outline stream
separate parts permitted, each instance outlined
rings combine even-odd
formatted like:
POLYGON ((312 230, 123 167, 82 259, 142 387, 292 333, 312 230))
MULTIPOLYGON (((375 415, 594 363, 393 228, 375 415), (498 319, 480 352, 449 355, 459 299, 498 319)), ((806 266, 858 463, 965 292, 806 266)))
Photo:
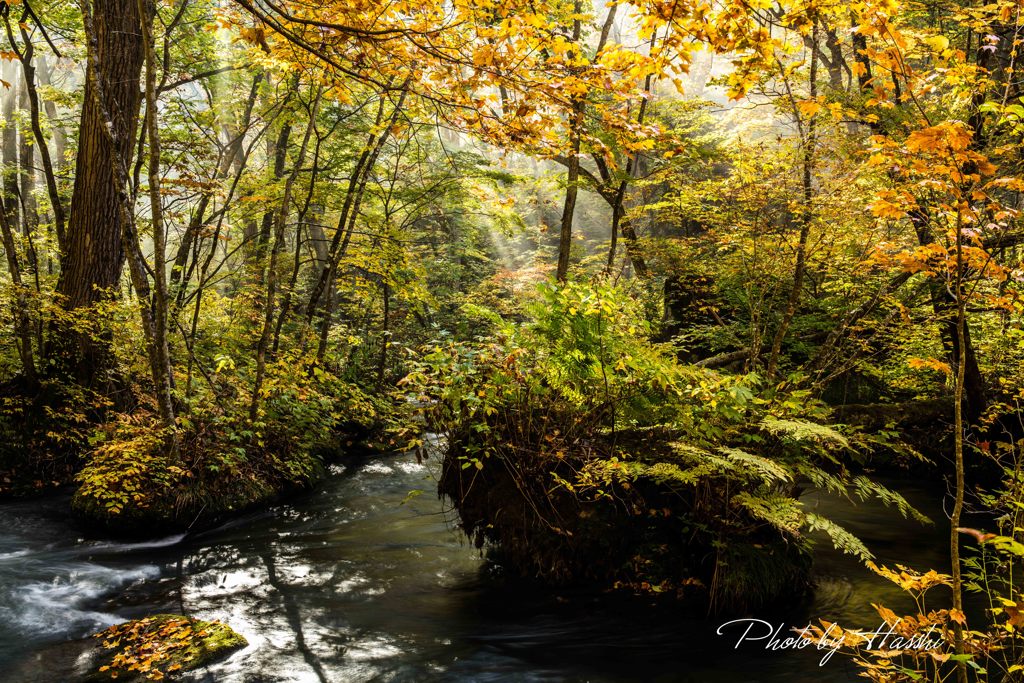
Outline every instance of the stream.
MULTIPOLYGON (((646 600, 543 590, 502 580, 454 528, 451 511, 435 496, 434 459, 420 465, 411 455, 391 455, 333 468, 331 476, 317 491, 203 532, 129 544, 87 538, 67 520, 67 495, 0 505, 0 681, 68 681, 90 633, 123 620, 166 611, 225 621, 247 637, 250 646, 205 669, 186 675, 185 680, 226 682, 521 681, 837 682, 858 680, 854 669, 838 655, 820 667, 820 651, 767 651, 762 643, 747 642, 735 649, 740 627, 715 635, 722 620, 685 617, 670 606, 646 600)), ((884 564, 898 562, 920 568, 948 568, 948 541, 938 500, 921 484, 902 482, 898 488, 937 524, 926 528, 874 503, 851 503, 811 492, 803 500, 860 536, 884 564)), ((880 621, 869 603, 884 603, 902 613, 910 607, 897 588, 822 542, 815 556, 819 586, 813 599, 758 618, 801 628, 812 618, 827 618, 849 628, 875 628, 880 621)))

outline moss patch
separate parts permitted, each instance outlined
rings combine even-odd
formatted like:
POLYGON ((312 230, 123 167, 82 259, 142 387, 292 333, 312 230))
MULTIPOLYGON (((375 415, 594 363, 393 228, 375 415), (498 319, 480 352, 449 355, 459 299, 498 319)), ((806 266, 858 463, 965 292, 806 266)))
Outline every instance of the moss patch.
POLYGON ((183 672, 206 665, 248 645, 247 640, 224 623, 213 621, 203 621, 175 614, 161 614, 119 624, 95 634, 95 638, 101 639, 100 653, 93 672, 86 679, 90 681, 119 680, 136 681, 170 679, 183 672))

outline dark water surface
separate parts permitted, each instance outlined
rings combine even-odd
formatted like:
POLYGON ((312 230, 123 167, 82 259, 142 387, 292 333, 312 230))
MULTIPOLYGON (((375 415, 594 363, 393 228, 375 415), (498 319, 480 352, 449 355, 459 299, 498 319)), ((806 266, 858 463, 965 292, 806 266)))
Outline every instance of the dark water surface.
MULTIPOLYGON (((503 582, 487 571, 478 551, 459 538, 436 495, 430 468, 402 454, 334 470, 333 476, 315 493, 203 533, 132 544, 83 539, 66 519, 67 499, 59 497, 0 506, 0 681, 65 681, 83 647, 80 637, 128 618, 169 611, 226 621, 247 637, 251 646, 186 680, 239 682, 482 681, 673 681, 701 683, 763 681, 831 683, 856 680, 855 672, 837 657, 819 667, 817 652, 766 652, 761 644, 751 642, 733 650, 740 626, 716 636, 720 621, 685 618, 672 608, 646 602, 544 592, 503 582), (410 490, 426 491, 407 500, 410 490)), ((816 563, 820 587, 809 605, 795 599, 787 613, 757 614, 758 619, 802 628, 812 616, 828 618, 847 628, 874 628, 879 621, 869 603, 882 602, 900 610, 909 606, 894 586, 868 572, 856 561, 822 546, 816 563)), ((883 561, 944 569, 948 566, 947 541, 941 524, 925 528, 875 504, 852 505, 812 493, 803 500, 858 534, 883 561)), ((937 501, 922 488, 899 486, 929 516, 942 517, 937 501)))

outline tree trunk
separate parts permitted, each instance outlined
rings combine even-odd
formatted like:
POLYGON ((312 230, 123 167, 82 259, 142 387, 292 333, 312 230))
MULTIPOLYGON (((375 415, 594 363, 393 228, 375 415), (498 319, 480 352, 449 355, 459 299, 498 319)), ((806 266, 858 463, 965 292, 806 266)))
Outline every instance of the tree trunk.
POLYGON ((31 385, 36 383, 36 373, 32 340, 32 322, 28 303, 27 290, 21 278, 21 270, 13 230, 4 210, 0 206, 0 238, 6 257, 14 291, 15 342, 22 365, 22 372, 26 381, 31 385))
POLYGON ((390 310, 390 287, 386 279, 382 284, 383 307, 382 320, 381 347, 378 367, 377 380, 378 387, 384 386, 383 385, 387 363, 387 353, 391 334, 389 326, 390 310))
MULTIPOLYGON (((572 235, 572 227, 578 191, 580 164, 581 135, 586 104, 585 95, 575 95, 573 101, 569 122, 570 134, 570 152, 567 176, 567 185, 561 220, 556 278, 560 282, 565 282, 568 270, 572 235)), ((578 50, 581 34, 581 21, 578 17, 581 10, 581 2, 577 0, 574 5, 573 42, 578 50)))
MULTIPOLYGON (((275 183, 284 177, 288 147, 292 127, 290 122, 284 121, 280 129, 277 140, 268 144, 268 156, 272 156, 274 160, 273 171, 273 179, 275 183)), ((264 282, 265 257, 272 238, 272 231, 277 212, 269 207, 263 215, 259 232, 257 236, 256 265, 260 273, 260 283, 264 282)))
MULTIPOLYGON (((806 272, 806 263, 814 197, 813 189, 814 155, 816 143, 816 115, 812 114, 808 117, 805 130, 800 121, 800 114, 795 101, 790 93, 794 116, 801 131, 802 143, 802 205, 800 211, 800 230, 798 240, 793 282, 782 319, 773 340, 766 373, 769 381, 775 376, 780 358, 782 346, 790 325, 795 317, 799 304, 806 272)), ((809 81, 809 95, 813 101, 817 96, 817 66, 819 25, 815 19, 811 37, 809 81)))
MULTIPOLYGON (((210 219, 205 215, 214 195, 213 190, 204 190, 180 241, 170 273, 170 296, 180 308, 183 304, 189 279, 199 257, 200 232, 210 219), (194 249, 196 254, 191 265, 186 269, 194 249)), ((263 76, 261 72, 254 76, 240 123, 237 127, 224 126, 228 140, 228 144, 213 179, 219 181, 228 177, 232 167, 239 163, 245 164, 246 153, 244 139, 251 125, 252 114, 263 76)))
MULTIPOLYGON (((34 234, 38 224, 38 215, 34 192, 35 192, 36 175, 33 145, 29 136, 22 134, 19 140, 19 163, 20 169, 19 180, 22 214, 21 224, 23 234, 27 240, 34 234)), ((19 109, 31 118, 29 94, 25 83, 21 83, 19 97, 19 109)), ((36 267, 35 250, 30 241, 28 247, 28 265, 34 271, 36 267)))
MULTIPOLYGON (((987 395, 984 378, 978 364, 969 323, 965 321, 961 332, 958 328, 956 299, 949 291, 943 282, 934 279, 929 282, 929 290, 933 311, 936 317, 947 358, 953 368, 958 370, 963 362, 964 380, 962 390, 964 415, 969 423, 977 420, 987 407, 987 395)), ((920 246, 926 246, 934 242, 934 238, 927 213, 920 209, 910 214, 920 246)))
MULTIPOLYGON (((67 164, 65 153, 66 147, 66 137, 65 132, 57 120, 57 111, 56 104, 51 100, 43 100, 43 106, 51 127, 54 149, 55 171, 57 175, 62 176, 67 164)), ((47 59, 41 56, 40 61, 41 66, 38 70, 39 81, 41 85, 47 86, 51 85, 53 67, 47 59)))
MULTIPOLYGON (((125 215, 121 205, 123 189, 116 166, 129 166, 137 133, 141 95, 139 84, 144 53, 141 31, 141 20, 135 0, 95 0, 92 10, 94 30, 88 45, 89 58, 96 68, 88 69, 81 118, 75 177, 69 220, 66 251, 63 255, 57 291, 66 310, 73 311, 96 304, 118 286, 125 259, 122 237, 125 215), (111 116, 107 130, 104 110, 111 116)), ((75 329, 55 329, 51 340, 57 360, 85 386, 94 386, 111 368, 112 359, 108 342, 75 329)))
POLYGON ((0 119, 4 124, 0 146, 3 193, 2 202, 9 223, 12 229, 19 224, 18 177, 17 130, 14 118, 15 107, 17 100, 17 83, 21 80, 16 77, 17 66, 7 60, 0 60, 2 79, 12 84, 3 105, 0 119))
MULTIPOLYGON (((66 251, 65 214, 50 153, 41 123, 40 101, 36 81, 37 69, 34 63, 35 48, 30 35, 23 25, 19 26, 23 46, 19 49, 9 20, 6 25, 8 38, 22 65, 24 79, 22 84, 23 108, 28 110, 35 147, 38 151, 53 215, 58 246, 61 251, 66 251)), ((34 186, 35 170, 32 162, 32 147, 24 135, 22 141, 23 170, 31 181, 23 192, 25 197, 26 213, 31 213, 32 228, 38 225, 35 202, 30 190, 34 186)), ((64 135, 55 121, 56 109, 52 102, 46 102, 47 115, 54 127, 53 135, 58 153, 58 163, 63 164, 64 144, 64 135)), ((39 73, 44 74, 46 70, 45 66, 39 73)), ((41 81, 48 83, 45 77, 41 81)))
MULTIPOLYGON (((362 198, 369 178, 398 118, 401 114, 408 91, 408 78, 401 87, 399 98, 395 103, 386 127, 379 135, 373 129, 368 137, 367 143, 351 175, 338 224, 329 249, 329 262, 322 270, 311 294, 306 310, 307 324, 311 324, 322 298, 323 302, 316 361, 321 364, 326 356, 330 328, 336 303, 334 284, 338 269, 346 254, 359 215, 362 198)), ((379 127, 384 119, 386 94, 382 92, 374 127, 379 127)))
MULTIPOLYGON (((280 206, 275 214, 269 260, 266 273, 266 286, 263 327, 255 352, 256 368, 249 413, 251 422, 258 418, 263 381, 265 376, 267 356, 271 340, 276 310, 276 298, 280 285, 280 275, 278 261, 278 256, 284 245, 287 220, 292 200, 292 192, 303 166, 324 89, 318 85, 315 98, 311 106, 306 130, 291 171, 287 178, 280 206)), ((282 154, 281 165, 281 175, 283 175, 286 159, 282 154)), ((297 75, 294 87, 298 88, 297 75)))
MULTIPOLYGON (((613 191, 601 193, 611 206, 612 214, 611 237, 606 266, 606 274, 611 275, 616 257, 618 235, 621 233, 626 243, 626 252, 635 274, 641 278, 646 278, 649 274, 645 259, 640 248, 637 235, 631 221, 627 219, 625 205, 627 190, 630 182, 636 179, 641 160, 639 151, 627 156, 625 175, 613 191)), ((644 125, 649 102, 653 94, 654 76, 650 73, 645 79, 643 96, 638 108, 637 125, 644 125)), ((599 155, 594 155, 603 183, 608 184, 612 182, 611 172, 599 155)), ((650 39, 648 50, 652 52, 657 40, 657 31, 650 39)))
POLYGON ((145 0, 137 0, 138 13, 143 16, 141 25, 144 35, 144 51, 146 70, 145 88, 147 135, 149 144, 148 177, 154 249, 153 260, 153 274, 154 284, 152 302, 153 338, 151 344, 151 369, 162 420, 170 433, 170 445, 172 452, 177 452, 175 412, 172 394, 174 380, 168 341, 168 321, 169 303, 166 274, 166 234, 164 225, 160 178, 160 139, 159 135, 156 76, 156 60, 153 32, 153 17, 156 9, 145 0))
MULTIPOLYGON (((350 176, 339 220, 328 250, 329 262, 321 270, 315 283, 306 307, 306 323, 311 323, 323 297, 331 298, 331 288, 339 263, 345 257, 358 214, 358 206, 370 174, 390 135, 390 130, 400 116, 407 92, 408 81, 403 85, 399 99, 395 104, 388 121, 379 134, 377 130, 381 128, 384 121, 387 97, 382 91, 373 127, 350 176)), ((327 302, 324 306, 325 314, 329 319, 331 305, 327 302)))
MULTIPOLYGON (((952 592, 952 609, 958 612, 963 612, 963 583, 959 541, 961 517, 963 512, 966 485, 963 447, 965 439, 964 424, 964 404, 966 384, 967 346, 966 304, 963 277, 965 267, 963 249, 963 216, 958 214, 955 238, 956 264, 953 299, 956 313, 954 322, 956 345, 956 367, 954 401, 954 457, 955 471, 954 504, 950 520, 950 540, 952 592)), ((959 657, 965 654, 963 627, 953 618, 954 651, 959 657)), ((967 666, 965 661, 958 661, 957 666, 957 683, 968 683, 967 666)))

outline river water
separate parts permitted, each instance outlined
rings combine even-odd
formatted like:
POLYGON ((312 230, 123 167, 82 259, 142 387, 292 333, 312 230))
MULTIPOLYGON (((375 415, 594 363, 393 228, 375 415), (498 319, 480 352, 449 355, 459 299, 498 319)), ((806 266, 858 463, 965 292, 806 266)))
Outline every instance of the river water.
MULTIPOLYGON (((720 621, 685 617, 669 606, 633 599, 540 590, 502 580, 452 527, 450 514, 436 497, 431 468, 406 455, 393 455, 332 469, 332 476, 318 491, 205 532, 130 544, 85 538, 66 520, 67 498, 59 497, 0 505, 0 681, 68 681, 89 633, 122 620, 160 612, 176 612, 225 621, 248 638, 250 646, 205 670, 189 674, 187 680, 238 682, 483 681, 629 681, 829 683, 858 680, 852 667, 837 656, 819 667, 820 652, 766 651, 762 642, 748 642, 735 649, 741 628, 732 626, 716 636, 720 621)), ((822 545, 816 559, 819 587, 811 602, 795 601, 785 612, 751 615, 774 624, 803 627, 810 618, 827 618, 849 628, 875 628, 879 621, 869 603, 909 608, 897 589, 848 558, 822 545)), ((811 493, 803 501, 841 522, 867 542, 880 561, 943 569, 948 566, 947 540, 941 524, 927 528, 871 503, 855 505, 811 493)), ((901 485, 903 493, 931 517, 942 512, 923 488, 901 485)))

